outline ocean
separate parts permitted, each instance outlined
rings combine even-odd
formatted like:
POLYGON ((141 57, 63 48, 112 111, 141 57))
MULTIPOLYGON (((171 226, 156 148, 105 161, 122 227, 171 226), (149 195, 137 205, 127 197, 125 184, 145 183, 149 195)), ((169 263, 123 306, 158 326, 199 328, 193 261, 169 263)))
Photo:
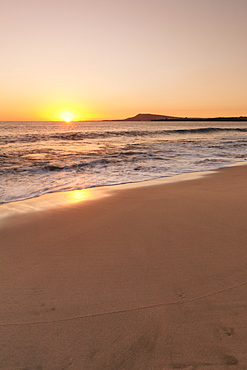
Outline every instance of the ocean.
POLYGON ((6 203, 36 197, 47 193, 81 189, 93 187, 136 182, 190 172, 205 171, 221 168, 233 163, 247 160, 247 122, 221 121, 159 121, 117 121, 73 122, 69 123, 59 122, 11 122, 0 122, 0 203, 6 203))

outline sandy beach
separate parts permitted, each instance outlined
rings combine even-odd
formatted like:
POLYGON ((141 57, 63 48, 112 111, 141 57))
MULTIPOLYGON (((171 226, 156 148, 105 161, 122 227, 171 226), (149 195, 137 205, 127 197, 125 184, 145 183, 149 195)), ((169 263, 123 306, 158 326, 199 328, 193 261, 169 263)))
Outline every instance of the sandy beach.
POLYGON ((129 187, 112 187, 110 196, 92 198, 45 210, 29 212, 9 218, 0 227, 1 292, 0 311, 0 369, 51 370, 73 369, 84 370, 145 369, 149 370, 170 369, 226 369, 231 368, 247 369, 247 166, 236 166, 215 171, 201 178, 164 184, 129 187))

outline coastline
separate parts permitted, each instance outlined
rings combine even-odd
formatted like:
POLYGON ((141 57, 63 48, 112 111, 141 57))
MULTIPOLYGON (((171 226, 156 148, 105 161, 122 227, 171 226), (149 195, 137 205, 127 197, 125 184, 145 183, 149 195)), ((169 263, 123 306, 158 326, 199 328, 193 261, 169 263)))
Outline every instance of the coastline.
POLYGON ((247 166, 246 161, 232 163, 225 167, 221 167, 213 170, 204 170, 197 172, 187 172, 175 175, 174 176, 160 177, 143 181, 94 187, 76 190, 53 192, 44 194, 34 197, 0 204, 0 227, 10 220, 8 219, 15 217, 15 218, 22 217, 32 212, 37 212, 74 205, 81 202, 91 201, 113 195, 118 191, 144 187, 148 186, 163 185, 178 182, 188 181, 201 178, 212 174, 223 168, 230 168, 236 166, 247 166))
POLYGON ((142 181, 94 187, 76 190, 46 193, 36 197, 0 204, 0 222, 4 223, 9 221, 9 218, 16 217, 16 218, 25 216, 29 213, 37 212, 64 207, 72 206, 78 203, 90 201, 114 195, 114 194, 122 190, 128 190, 150 186, 163 185, 178 182, 187 181, 200 178, 209 175, 214 172, 214 170, 210 171, 206 171, 184 173, 172 176, 162 177, 154 179, 142 181))
POLYGON ((85 189, 95 194, 74 201, 67 206, 61 205, 36 212, 23 212, 24 217, 8 217, 0 230, 1 236, 2 285, 1 290, 1 353, 0 368, 34 368, 55 369, 60 368, 83 369, 143 369, 206 368, 212 365, 215 369, 238 364, 241 369, 247 366, 246 348, 247 336, 245 329, 247 324, 246 303, 247 276, 246 265, 247 196, 246 192, 247 166, 235 166, 201 173, 201 177, 182 181, 173 178, 168 184, 158 181, 114 186, 107 189, 85 189))

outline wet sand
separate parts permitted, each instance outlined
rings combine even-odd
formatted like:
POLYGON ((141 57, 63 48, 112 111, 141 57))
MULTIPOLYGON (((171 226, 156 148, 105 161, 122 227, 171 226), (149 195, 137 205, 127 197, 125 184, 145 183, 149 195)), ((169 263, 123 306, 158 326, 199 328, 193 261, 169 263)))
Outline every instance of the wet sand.
POLYGON ((0 312, 0 369, 103 369, 107 370, 120 369, 224 369, 230 366, 242 369, 247 369, 247 165, 218 170, 198 179, 141 187, 111 187, 110 195, 75 202, 70 205, 25 213, 7 219, 0 228, 1 291, 0 312))

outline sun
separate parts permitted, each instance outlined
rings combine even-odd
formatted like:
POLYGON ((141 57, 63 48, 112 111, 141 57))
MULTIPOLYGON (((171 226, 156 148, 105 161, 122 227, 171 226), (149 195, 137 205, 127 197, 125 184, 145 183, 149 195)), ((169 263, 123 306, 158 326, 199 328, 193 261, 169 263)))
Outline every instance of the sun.
POLYGON ((60 115, 60 116, 62 119, 64 121, 68 123, 72 121, 75 117, 74 113, 66 111, 67 112, 62 112, 60 115))

